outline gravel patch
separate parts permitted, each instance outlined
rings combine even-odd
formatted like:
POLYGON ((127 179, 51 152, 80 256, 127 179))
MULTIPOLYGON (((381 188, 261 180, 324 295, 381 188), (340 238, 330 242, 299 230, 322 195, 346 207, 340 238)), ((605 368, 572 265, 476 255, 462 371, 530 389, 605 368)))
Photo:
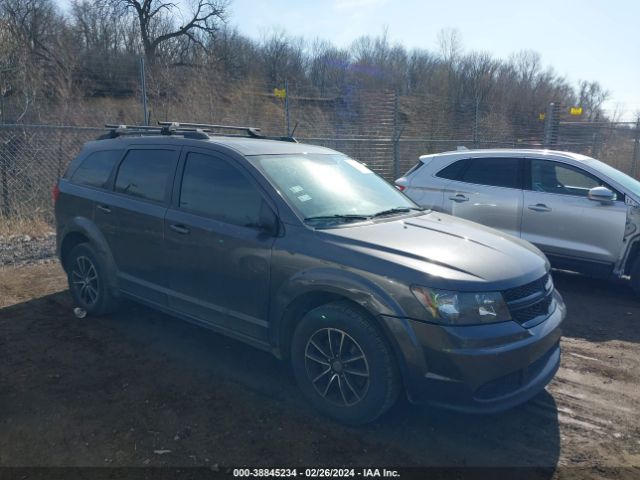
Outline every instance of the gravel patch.
POLYGON ((55 259, 55 251, 56 243, 55 232, 51 231, 43 236, 35 237, 27 235, 18 235, 0 236, 0 267, 11 266, 22 266, 49 261, 55 259))

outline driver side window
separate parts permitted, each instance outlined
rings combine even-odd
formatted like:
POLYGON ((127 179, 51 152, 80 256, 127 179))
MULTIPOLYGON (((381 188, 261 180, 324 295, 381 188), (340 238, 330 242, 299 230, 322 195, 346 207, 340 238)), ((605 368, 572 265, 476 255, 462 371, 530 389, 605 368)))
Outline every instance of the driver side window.
POLYGON ((572 166, 552 161, 533 159, 531 162, 531 190, 541 192, 578 196, 587 197, 590 189, 599 186, 607 186, 601 180, 586 172, 572 166))

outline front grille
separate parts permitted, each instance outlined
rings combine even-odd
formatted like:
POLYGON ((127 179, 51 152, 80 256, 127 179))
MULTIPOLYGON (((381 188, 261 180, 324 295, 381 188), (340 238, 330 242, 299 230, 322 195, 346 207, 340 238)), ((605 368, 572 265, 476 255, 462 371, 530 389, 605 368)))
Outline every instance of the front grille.
POLYGON ((551 301, 551 295, 546 295, 542 300, 528 307, 516 310, 514 309, 511 313, 513 320, 519 323, 525 323, 539 316, 548 314, 551 301))
POLYGON ((503 291, 503 296, 506 302, 511 302, 515 300, 518 300, 539 292, 543 292, 549 277, 549 274, 545 274, 544 276, 528 284, 503 291))
POLYGON ((521 324, 527 323, 535 318, 548 315, 552 300, 552 289, 546 290, 550 279, 549 274, 545 274, 544 276, 534 281, 522 286, 506 290, 502 292, 504 298, 510 311, 513 320, 521 324), (533 303, 527 301, 520 303, 520 301, 528 298, 533 296, 533 303))

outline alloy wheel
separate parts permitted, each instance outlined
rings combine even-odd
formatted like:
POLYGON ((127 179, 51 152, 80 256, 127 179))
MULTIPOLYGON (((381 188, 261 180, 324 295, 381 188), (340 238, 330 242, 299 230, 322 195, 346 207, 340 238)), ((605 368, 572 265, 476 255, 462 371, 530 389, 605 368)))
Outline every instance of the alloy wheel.
POLYGON ((71 272, 71 282, 79 298, 86 306, 91 307, 98 301, 98 277, 96 268, 91 259, 86 256, 77 256, 71 272))
POLYGON ((308 340, 305 350, 305 364, 308 377, 317 393, 329 402, 342 406, 352 406, 360 402, 366 395, 369 388, 370 380, 369 364, 363 350, 353 337, 344 331, 336 328, 323 328, 316 331, 308 340))

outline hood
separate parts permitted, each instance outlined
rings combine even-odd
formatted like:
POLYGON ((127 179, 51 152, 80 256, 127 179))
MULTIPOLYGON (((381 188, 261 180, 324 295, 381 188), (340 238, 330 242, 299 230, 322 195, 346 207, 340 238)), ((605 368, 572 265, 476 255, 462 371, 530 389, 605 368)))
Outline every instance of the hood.
POLYGON ((549 270, 549 264, 543 253, 530 243, 476 223, 436 212, 430 212, 424 215, 334 229, 322 230, 330 242, 365 256, 369 261, 361 267, 368 270, 376 270, 372 257, 385 263, 386 276, 399 278, 405 275, 407 268, 411 270, 411 283, 428 282, 427 286, 467 291, 494 289, 501 290, 533 281, 544 275, 549 270), (395 265, 397 276, 393 274, 395 265))

